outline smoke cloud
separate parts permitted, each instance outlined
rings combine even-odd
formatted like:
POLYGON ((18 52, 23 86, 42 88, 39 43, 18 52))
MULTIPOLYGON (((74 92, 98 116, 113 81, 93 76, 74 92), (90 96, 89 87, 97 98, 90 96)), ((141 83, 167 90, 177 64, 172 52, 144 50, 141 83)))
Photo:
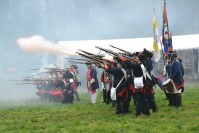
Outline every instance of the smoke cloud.
POLYGON ((43 37, 39 36, 33 36, 29 38, 19 38, 17 41, 18 46, 24 51, 28 53, 39 53, 50 54, 54 54, 71 55, 77 55, 74 52, 70 51, 66 50, 68 49, 62 49, 64 48, 54 43, 44 39, 43 37))

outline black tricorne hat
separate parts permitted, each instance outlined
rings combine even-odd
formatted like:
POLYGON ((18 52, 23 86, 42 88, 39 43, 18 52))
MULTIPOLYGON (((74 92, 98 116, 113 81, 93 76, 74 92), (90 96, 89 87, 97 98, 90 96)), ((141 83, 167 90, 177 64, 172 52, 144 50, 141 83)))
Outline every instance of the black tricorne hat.
POLYGON ((91 61, 87 61, 85 64, 87 65, 91 65, 93 63, 91 61))

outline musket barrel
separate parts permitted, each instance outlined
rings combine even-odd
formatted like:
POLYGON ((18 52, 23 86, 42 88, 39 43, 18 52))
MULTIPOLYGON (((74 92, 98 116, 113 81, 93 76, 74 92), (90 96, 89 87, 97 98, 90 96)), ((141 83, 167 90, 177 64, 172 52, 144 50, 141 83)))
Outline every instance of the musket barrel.
POLYGON ((76 52, 78 54, 82 56, 90 59, 98 62, 99 63, 103 62, 101 61, 103 60, 99 60, 99 58, 90 57, 89 55, 86 55, 82 53, 76 52))
POLYGON ((108 45, 111 47, 119 50, 126 53, 131 54, 131 53, 127 51, 120 48, 116 47, 112 45, 108 45))
POLYGON ((117 53, 114 52, 110 50, 98 47, 99 46, 95 46, 95 48, 97 48, 107 53, 111 54, 115 56, 117 56, 117 53))
POLYGON ((80 49, 77 49, 80 51, 86 54, 91 55, 95 55, 91 53, 80 49))

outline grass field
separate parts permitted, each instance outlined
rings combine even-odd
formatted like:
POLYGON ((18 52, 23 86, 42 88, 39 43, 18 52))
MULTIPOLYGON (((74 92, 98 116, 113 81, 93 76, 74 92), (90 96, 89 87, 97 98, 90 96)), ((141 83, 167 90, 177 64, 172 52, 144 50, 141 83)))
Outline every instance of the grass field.
POLYGON ((135 117, 135 108, 131 100, 131 113, 123 115, 114 115, 115 108, 111 108, 111 105, 106 105, 102 102, 102 98, 97 104, 93 105, 89 103, 89 96, 86 92, 81 94, 81 99, 80 103, 75 100, 73 105, 66 105, 59 103, 42 103, 35 99, 26 100, 26 104, 18 105, 14 102, 0 102, 0 132, 4 133, 11 132, 20 132, 27 133, 31 132, 66 133, 82 132, 95 133, 99 132, 102 133, 125 133, 142 132, 146 133, 151 132, 153 133, 166 132, 176 133, 199 132, 199 104, 198 100, 199 96, 199 88, 197 84, 187 87, 182 95, 182 101, 183 107, 176 109, 176 108, 167 106, 169 102, 165 98, 164 94, 161 90, 157 88, 155 94, 158 111, 157 113, 151 113, 150 117, 145 116, 135 117))

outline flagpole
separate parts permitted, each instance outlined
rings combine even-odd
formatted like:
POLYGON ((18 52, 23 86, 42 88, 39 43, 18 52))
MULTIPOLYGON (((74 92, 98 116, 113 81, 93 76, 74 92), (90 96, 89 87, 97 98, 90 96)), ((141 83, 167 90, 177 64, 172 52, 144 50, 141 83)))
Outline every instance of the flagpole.
MULTIPOLYGON (((164 66, 165 64, 165 57, 162 46, 163 44, 161 40, 160 41, 162 53, 163 59, 164 66)), ((164 18, 163 19, 163 27, 162 27, 164 30, 164 18)), ((164 5, 165 7, 166 1, 166 0, 164 0, 164 5)), ((162 40, 164 36, 163 35, 162 33, 162 40)), ((163 9, 163 15, 164 13, 164 8, 163 9)), ((164 17, 164 14, 163 16, 164 17)))
POLYGON ((160 40, 161 48, 163 60, 164 66, 165 64, 165 60, 164 57, 165 59, 162 46, 163 45, 161 39, 160 40))
MULTIPOLYGON (((161 40, 163 37, 162 35, 162 38, 159 40, 161 45, 161 50, 163 61, 165 67, 165 59, 163 50, 162 46, 163 44, 161 40)), ((166 2, 165 0, 163 1, 166 2)), ((164 29, 164 24, 163 27, 164 29)), ((163 8, 163 10, 164 10, 164 9, 163 8)))
MULTIPOLYGON (((164 64, 165 66, 165 63, 163 51, 162 44, 163 46, 161 39, 159 35, 159 42, 161 46, 162 55, 164 64)), ((155 4, 154 0, 153 1, 153 13, 156 17, 155 5, 154 2, 155 4)), ((159 34, 159 31, 158 32, 159 34)), ((157 44, 158 46, 158 43, 157 44)))

